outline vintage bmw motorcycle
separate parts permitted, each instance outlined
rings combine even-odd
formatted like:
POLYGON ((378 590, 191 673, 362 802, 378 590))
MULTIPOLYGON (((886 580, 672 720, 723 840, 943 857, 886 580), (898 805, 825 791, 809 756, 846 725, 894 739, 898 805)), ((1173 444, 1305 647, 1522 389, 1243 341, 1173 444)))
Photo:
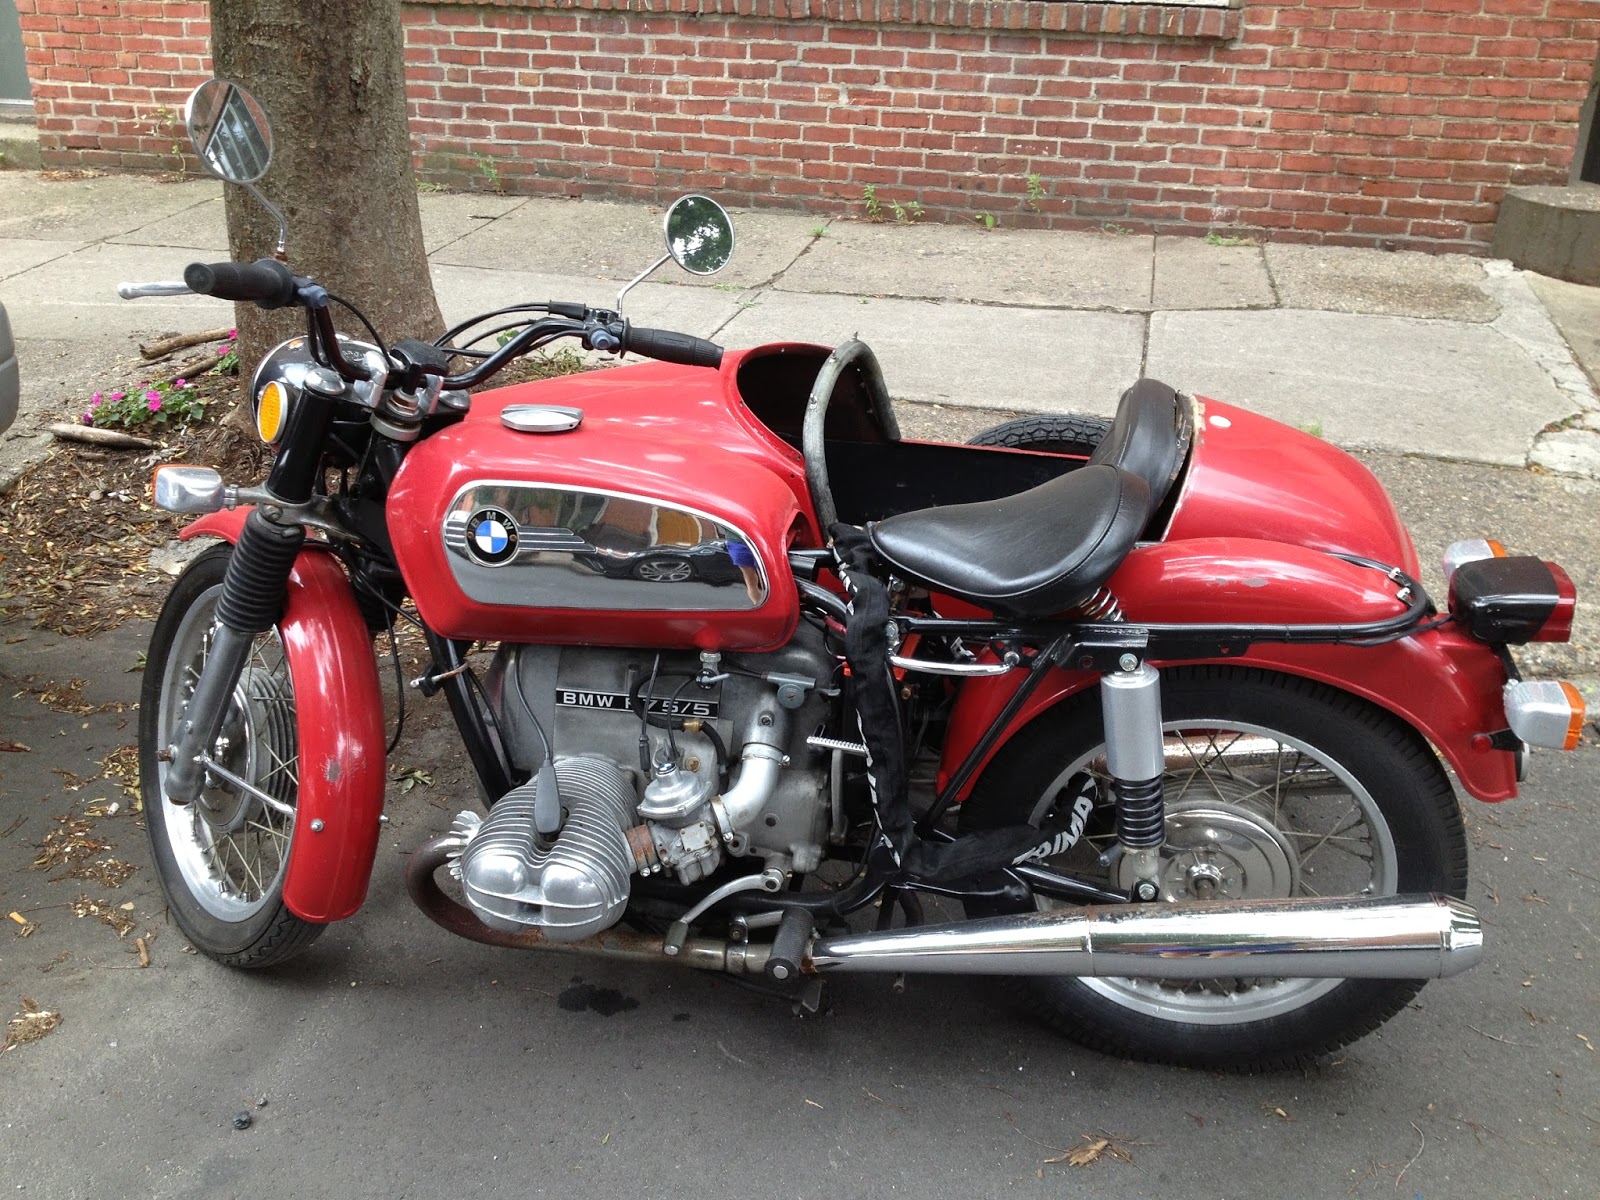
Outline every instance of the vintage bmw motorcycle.
MULTIPOLYGON (((184 536, 219 538, 176 582, 154 631, 143 690, 139 744, 152 852, 174 918, 199 950, 232 967, 265 967, 297 954, 364 901, 383 815, 386 729, 375 646, 403 619, 420 624, 432 662, 409 687, 446 698, 483 794, 405 868, 411 897, 442 927, 489 945, 582 952, 740 975, 811 1005, 830 973, 970 973, 1022 977, 1035 1012, 1072 1038, 1113 1053, 1235 1070, 1301 1063, 1375 1029, 1432 979, 1478 962, 1482 927, 1466 903, 1467 843, 1451 780, 1484 802, 1513 797, 1530 746, 1573 747, 1584 711, 1570 684, 1520 680, 1508 646, 1569 636, 1576 594, 1561 568, 1480 540, 1451 547, 1444 612, 1423 591, 1410 538, 1373 476, 1335 447, 1247 412, 1146 379, 1129 388, 1110 426, 1068 417, 1010 423, 967 447, 903 440, 870 349, 783 344, 733 351, 578 302, 512 304, 451 330, 437 345, 337 335, 326 288, 268 259, 187 267, 183 284, 123 285, 125 297, 182 291, 305 311, 306 331, 265 358, 252 383, 257 429, 277 454, 264 484, 232 487, 209 469, 164 467, 154 481, 158 505, 200 515, 184 536), (556 340, 659 361, 468 395, 510 361, 556 340)), ((191 98, 188 120, 200 156, 224 179, 252 185, 270 161, 270 130, 253 99, 214 80, 191 98)), ((720 269, 733 249, 728 216, 705 197, 685 197, 665 217, 669 255, 694 273, 720 269)))

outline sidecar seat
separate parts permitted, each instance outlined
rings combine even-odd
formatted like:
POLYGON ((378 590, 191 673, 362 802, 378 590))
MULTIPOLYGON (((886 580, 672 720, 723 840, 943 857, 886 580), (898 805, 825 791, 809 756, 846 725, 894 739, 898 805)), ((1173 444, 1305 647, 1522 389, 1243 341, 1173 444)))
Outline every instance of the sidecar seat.
POLYGON ((1108 464, 1092 464, 1007 498, 915 510, 868 524, 873 549, 897 574, 936 590, 971 602, 1009 619, 1037 619, 1059 614, 1091 597, 1112 574, 1135 544, 1151 513, 1150 490, 1142 477, 1108 464))
POLYGON ((1105 464, 1116 466, 1145 480, 1151 492, 1151 515, 1157 514, 1184 466, 1193 432, 1190 414, 1172 387, 1153 379, 1141 379, 1123 393, 1111 428, 1090 457, 1089 465, 1105 464))

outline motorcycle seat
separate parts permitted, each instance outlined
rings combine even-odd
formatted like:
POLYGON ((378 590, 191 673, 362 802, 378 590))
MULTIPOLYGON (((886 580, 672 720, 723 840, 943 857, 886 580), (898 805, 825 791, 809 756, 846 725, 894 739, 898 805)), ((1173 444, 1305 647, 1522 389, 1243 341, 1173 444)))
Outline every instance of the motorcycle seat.
POLYGON ((1187 412, 1173 387, 1149 378, 1138 381, 1123 393, 1112 426, 1091 455, 1088 463, 1113 465, 1143 478, 1151 490, 1151 512, 1158 511, 1183 467, 1191 434, 1187 412))
POLYGON ((1151 510, 1151 488, 1138 475, 1107 464, 1092 464, 1006 498, 917 510, 868 524, 872 547, 894 572, 907 579, 1014 619, 1037 619, 1059 614, 1090 598, 1113 573, 1136 542, 1151 510))

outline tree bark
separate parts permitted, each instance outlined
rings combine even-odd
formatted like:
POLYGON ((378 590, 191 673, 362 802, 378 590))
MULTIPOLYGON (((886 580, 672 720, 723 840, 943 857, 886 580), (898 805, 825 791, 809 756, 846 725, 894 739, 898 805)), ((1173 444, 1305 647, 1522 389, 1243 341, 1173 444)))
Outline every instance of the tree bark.
MULTIPOLYGON (((404 82, 403 41, 399 0, 210 0, 214 71, 254 93, 272 120, 273 164, 259 186, 288 219, 288 264, 298 274, 310 276, 363 311, 389 343, 404 336, 435 338, 444 328, 428 270, 413 174, 404 82)), ((231 257, 244 262, 272 255, 278 232, 275 220, 242 187, 225 187, 231 257)), ((255 362, 271 345, 305 331, 300 309, 264 312, 249 303, 235 305, 243 380, 248 381, 255 362)), ((335 306, 335 319, 343 331, 367 341, 359 323, 335 306)))

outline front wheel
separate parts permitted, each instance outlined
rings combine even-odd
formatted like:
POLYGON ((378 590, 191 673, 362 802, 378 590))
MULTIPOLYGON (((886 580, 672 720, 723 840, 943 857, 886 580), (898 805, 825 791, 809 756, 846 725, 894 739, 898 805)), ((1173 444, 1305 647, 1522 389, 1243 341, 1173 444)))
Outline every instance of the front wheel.
POLYGON ((184 571, 166 600, 153 632, 141 694, 139 741, 140 775, 153 861, 175 922, 200 952, 233 967, 264 967, 284 961, 304 951, 325 927, 293 916, 282 903, 283 881, 294 833, 298 783, 297 720, 293 686, 282 641, 275 630, 255 638, 209 757, 247 788, 208 770, 199 798, 187 807, 167 801, 163 784, 168 767, 159 756, 176 741, 176 731, 209 655, 223 578, 233 548, 221 545, 203 553, 184 571))
MULTIPOLYGON (((1304 680, 1255 670, 1203 667, 1165 670, 1162 677, 1167 843, 1162 853, 1162 899, 1168 902, 1437 892, 1464 896, 1468 859, 1462 818, 1451 787, 1429 745, 1409 726, 1362 700, 1304 680)), ((1417 980, 1232 978, 1182 982, 1108 978, 1038 978, 1027 980, 1031 1010, 1069 1037, 1101 1051, 1146 1060, 1240 1072, 1302 1066, 1377 1028, 1406 1004, 1423 985, 1417 980)), ((1095 805, 1080 842, 1050 864, 1124 891, 1128 882, 1099 858, 1116 843, 1098 692, 1087 693, 1042 715, 1008 744, 985 772, 961 816, 967 829, 1026 822, 1051 830, 1068 829, 1074 800, 1088 794, 1095 805)))

